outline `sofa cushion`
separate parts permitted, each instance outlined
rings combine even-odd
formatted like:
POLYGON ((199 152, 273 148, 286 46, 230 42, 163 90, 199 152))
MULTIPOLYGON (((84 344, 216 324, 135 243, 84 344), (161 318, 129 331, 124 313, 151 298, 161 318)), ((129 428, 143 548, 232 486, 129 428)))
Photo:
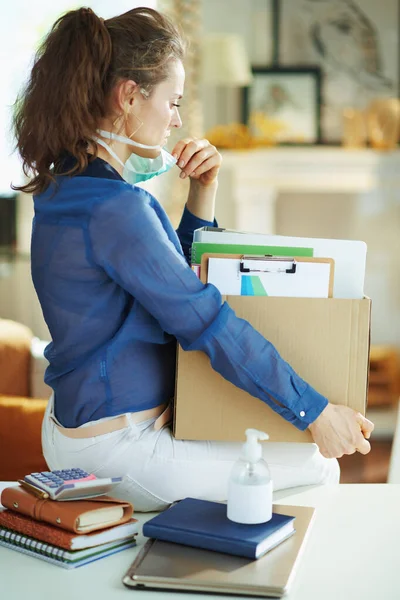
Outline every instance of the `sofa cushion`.
POLYGON ((48 400, 35 399, 18 397, 0 396, 0 480, 9 481, 24 477, 27 473, 49 470, 42 454, 41 441, 41 425, 48 400))
POLYGON ((12 320, 0 319, 0 394, 15 396, 30 396, 31 343, 33 335, 29 328, 12 320))

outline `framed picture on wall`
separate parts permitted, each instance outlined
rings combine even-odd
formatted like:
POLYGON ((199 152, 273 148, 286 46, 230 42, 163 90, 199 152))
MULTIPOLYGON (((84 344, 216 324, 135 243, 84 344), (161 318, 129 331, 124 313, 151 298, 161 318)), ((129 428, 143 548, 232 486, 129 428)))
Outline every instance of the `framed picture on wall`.
POLYGON ((341 141, 343 129, 342 120, 343 111, 349 108, 364 109, 374 98, 398 97, 399 88, 399 0, 385 0, 381 2, 374 0, 280 0, 274 4, 278 13, 277 20, 278 59, 281 65, 298 64, 319 65, 323 72, 322 105, 322 141, 326 143, 336 143, 341 141))
POLYGON ((252 67, 253 81, 250 87, 244 88, 243 97, 243 120, 251 129, 255 137, 276 143, 295 144, 315 144, 320 142, 321 70, 317 67, 252 67))

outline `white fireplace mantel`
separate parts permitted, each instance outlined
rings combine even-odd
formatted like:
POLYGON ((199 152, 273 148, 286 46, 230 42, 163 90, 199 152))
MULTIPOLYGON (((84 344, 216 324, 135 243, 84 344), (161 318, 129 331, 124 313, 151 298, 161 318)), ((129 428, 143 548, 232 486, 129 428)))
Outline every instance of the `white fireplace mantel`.
POLYGON ((378 190, 400 190, 400 151, 386 152, 378 152, 371 149, 349 150, 338 147, 282 147, 248 150, 222 150, 223 162, 220 178, 220 185, 218 193, 217 219, 227 227, 252 231, 273 232, 275 204, 278 194, 283 192, 314 193, 358 194, 378 190))

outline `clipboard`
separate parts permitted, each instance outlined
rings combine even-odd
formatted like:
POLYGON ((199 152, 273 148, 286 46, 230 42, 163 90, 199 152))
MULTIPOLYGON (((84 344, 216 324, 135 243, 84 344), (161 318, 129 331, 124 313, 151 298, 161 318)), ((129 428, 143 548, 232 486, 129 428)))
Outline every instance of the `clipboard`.
POLYGON ((201 269, 201 282, 206 283, 213 283, 220 291, 224 295, 253 296, 268 296, 330 298, 333 296, 334 278, 334 262, 333 258, 264 256, 240 255, 208 253, 202 256, 201 269), (210 269, 209 259, 219 259, 212 261, 210 269))

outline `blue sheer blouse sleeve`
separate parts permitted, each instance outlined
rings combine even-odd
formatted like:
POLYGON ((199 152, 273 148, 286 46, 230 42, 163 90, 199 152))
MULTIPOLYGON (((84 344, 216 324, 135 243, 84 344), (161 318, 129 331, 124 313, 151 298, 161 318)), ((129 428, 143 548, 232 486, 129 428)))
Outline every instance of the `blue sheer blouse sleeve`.
POLYGON ((213 222, 201 219, 190 212, 185 205, 185 206, 180 223, 176 232, 178 236, 185 256, 188 263, 190 264, 190 251, 193 239, 193 234, 196 229, 206 226, 210 226, 219 227, 215 218, 213 222))

